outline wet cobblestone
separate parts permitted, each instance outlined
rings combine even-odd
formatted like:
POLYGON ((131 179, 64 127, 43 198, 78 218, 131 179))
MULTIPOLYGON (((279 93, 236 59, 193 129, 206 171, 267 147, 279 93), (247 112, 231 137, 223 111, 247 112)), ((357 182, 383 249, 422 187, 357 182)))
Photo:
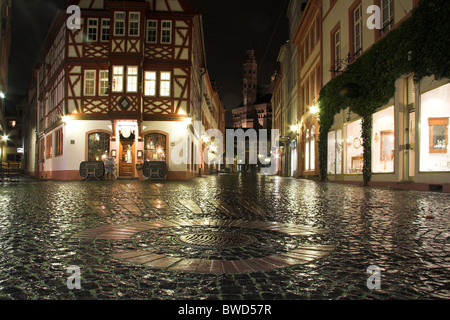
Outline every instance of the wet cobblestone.
MULTIPOLYGON (((31 181, 1 185, 0 190, 0 299, 252 299, 450 299, 450 196, 446 194, 357 187, 275 177, 232 175, 220 175, 183 182, 103 181, 69 182, 45 182, 31 181), (229 248, 225 250, 193 248, 172 240, 177 236, 205 229, 197 226, 176 226, 146 231, 121 240, 107 239, 73 239, 75 234, 103 226, 171 220, 193 221, 201 219, 277 222, 329 232, 291 236, 273 231, 253 229, 244 231, 259 240, 242 248, 229 248), (206 274, 156 269, 115 259, 113 252, 157 247, 163 253, 178 257, 224 260, 258 258, 289 251, 300 244, 334 246, 335 250, 325 257, 302 265, 244 274, 206 274), (81 290, 69 290, 66 285, 68 266, 76 265, 81 268, 81 290), (367 289, 367 269, 371 264, 381 267, 381 290, 367 289), (193 200, 200 210, 187 206, 183 200, 193 200), (224 201, 230 211, 220 209, 215 201, 224 201), (244 205, 242 199, 254 204, 244 205), (431 214, 435 219, 426 219, 431 214)), ((229 233, 240 230, 225 228, 229 233)))

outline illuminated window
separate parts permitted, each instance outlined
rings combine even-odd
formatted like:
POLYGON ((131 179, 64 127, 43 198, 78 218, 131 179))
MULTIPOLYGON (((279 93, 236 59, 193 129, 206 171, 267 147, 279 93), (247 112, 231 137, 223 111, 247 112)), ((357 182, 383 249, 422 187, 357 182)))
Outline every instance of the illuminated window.
POLYGON ((172 22, 170 21, 162 21, 161 36, 161 43, 166 44, 170 44, 172 41, 172 22))
POLYGON ((88 26, 87 37, 87 41, 92 42, 96 42, 98 39, 98 19, 88 19, 88 26))
POLYGON ((94 70, 85 70, 84 81, 84 95, 87 96, 94 96, 95 94, 96 75, 96 71, 94 70))
POLYGON ((63 132, 62 128, 55 132, 55 156, 61 156, 63 153, 63 132))
POLYGON ((152 72, 148 71, 149 72, 145 72, 145 90, 144 94, 147 96, 155 96, 156 94, 156 72, 152 72))
POLYGON ((52 140, 53 137, 52 134, 51 134, 46 137, 45 154, 47 159, 52 158, 52 140))
POLYGON ((127 68, 127 91, 130 92, 137 92, 138 90, 138 67, 134 66, 127 68))
POLYGON ((124 67, 122 66, 114 66, 113 69, 113 76, 112 91, 115 92, 123 92, 124 71, 124 67))
POLYGON ((140 32, 140 13, 130 13, 129 16, 129 35, 132 36, 139 36, 140 32))
POLYGON ((145 139, 144 153, 145 161, 166 161, 166 136, 162 134, 156 133, 146 134, 145 139))
MULTIPOLYGON (((420 95, 420 105, 419 132, 419 144, 420 148, 413 148, 420 151, 419 160, 420 172, 450 172, 450 159, 449 136, 448 134, 450 121, 450 83, 444 85, 420 95)), ((413 141, 409 143, 415 143, 413 141)))
POLYGON ((151 20, 147 22, 147 42, 150 43, 157 43, 157 42, 158 22, 155 20, 151 20))
POLYGON ((394 105, 388 108, 375 113, 373 116, 372 145, 372 173, 394 173, 395 141, 395 116, 394 105))
POLYGON ((102 70, 104 71, 100 71, 99 84, 99 95, 107 95, 108 91, 109 83, 109 72, 106 70, 102 70))
POLYGON ((171 73, 169 72, 161 72, 160 91, 160 96, 163 97, 170 97, 171 87, 171 73))
POLYGON ((114 35, 117 36, 124 36, 125 34, 125 13, 123 12, 117 12, 115 13, 114 30, 114 35))
POLYGON ((110 135, 106 133, 100 132, 97 132, 89 134, 88 139, 88 161, 101 161, 103 156, 109 154, 110 144, 110 135))

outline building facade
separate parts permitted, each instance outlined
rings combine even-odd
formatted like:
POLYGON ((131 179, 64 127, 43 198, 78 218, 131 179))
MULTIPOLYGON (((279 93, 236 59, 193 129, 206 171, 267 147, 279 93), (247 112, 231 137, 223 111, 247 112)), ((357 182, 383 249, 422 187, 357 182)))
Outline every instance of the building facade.
MULTIPOLYGON (((390 186, 396 188, 412 188, 426 190, 434 188, 450 192, 450 151, 448 147, 448 129, 450 114, 450 84, 448 79, 437 80, 433 77, 427 77, 416 83, 413 74, 406 74, 397 79, 395 96, 387 103, 379 108, 372 116, 372 175, 370 185, 379 186, 390 186)), ((412 15, 412 11, 420 2, 413 0, 399 2, 391 0, 374 1, 380 9, 380 28, 368 28, 366 23, 371 18, 367 8, 375 3, 370 0, 345 1, 341 0, 333 1, 323 0, 322 5, 323 29, 323 80, 324 86, 333 78, 345 72, 347 66, 363 55, 376 43, 385 37, 412 15)), ((364 161, 361 132, 362 117, 346 109, 336 114, 333 125, 328 134, 328 151, 327 164, 328 180, 349 183, 360 183, 363 179, 362 173, 364 161)))
POLYGON ((318 179, 320 171, 319 166, 318 147, 319 121, 317 117, 319 93, 322 87, 322 32, 321 1, 315 0, 310 0, 305 4, 302 16, 295 33, 293 42, 297 48, 298 76, 298 100, 299 104, 298 115, 298 122, 293 124, 292 131, 298 135, 299 156, 298 171, 298 177, 318 179))
POLYGON ((8 66, 11 47, 11 0, 0 0, 0 26, 1 30, 0 35, 0 136, 1 152, 0 161, 7 161, 7 154, 5 150, 7 147, 9 131, 5 110, 5 101, 8 89, 8 66))
POLYGON ((277 77, 276 85, 272 102, 274 106, 274 128, 278 129, 280 133, 280 153, 278 156, 278 174, 282 176, 297 177, 303 172, 300 171, 304 156, 302 153, 300 123, 300 115, 299 84, 300 78, 299 67, 298 46, 294 41, 305 12, 307 1, 291 0, 287 10, 287 17, 289 21, 289 41, 281 47, 278 57, 278 61, 280 65, 280 72, 277 77))
POLYGON ((84 161, 100 161, 106 158, 113 158, 116 165, 116 177, 140 178, 139 166, 145 161, 159 161, 166 162, 168 169, 167 179, 187 179, 198 175, 202 166, 202 127, 195 124, 209 118, 202 115, 203 95, 208 92, 206 63, 203 48, 203 37, 200 16, 191 8, 186 0, 167 1, 161 0, 135 1, 79 0, 68 3, 81 7, 81 28, 68 28, 66 21, 70 16, 64 11, 60 12, 53 25, 41 53, 41 57, 36 66, 36 107, 37 119, 36 164, 35 173, 40 178, 63 180, 79 180, 79 164, 84 161))

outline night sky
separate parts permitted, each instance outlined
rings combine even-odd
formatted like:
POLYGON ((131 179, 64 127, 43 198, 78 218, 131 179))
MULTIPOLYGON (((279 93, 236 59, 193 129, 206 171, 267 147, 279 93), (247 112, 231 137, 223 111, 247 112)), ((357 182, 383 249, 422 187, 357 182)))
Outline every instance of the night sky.
MULTIPOLYGON (((242 69, 246 54, 246 50, 250 48, 254 49, 259 67, 259 84, 263 86, 270 84, 270 78, 278 67, 276 60, 281 46, 288 40, 288 25, 286 14, 288 0, 190 0, 191 6, 203 16, 207 64, 211 79, 217 81, 223 103, 226 108, 237 107, 242 101, 242 69)), ((57 7, 63 7, 65 0, 13 0, 12 46, 10 61, 9 94, 11 98, 15 96, 26 95, 31 77, 31 70, 56 13, 57 7)))

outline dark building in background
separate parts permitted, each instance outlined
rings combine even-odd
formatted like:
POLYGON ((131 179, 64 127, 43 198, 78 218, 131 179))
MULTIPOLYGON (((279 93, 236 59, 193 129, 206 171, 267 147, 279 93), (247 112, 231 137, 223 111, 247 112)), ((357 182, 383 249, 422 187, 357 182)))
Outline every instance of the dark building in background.
POLYGON ((272 93, 270 88, 259 97, 258 96, 258 65, 256 59, 254 50, 247 50, 247 58, 243 66, 243 105, 232 110, 233 118, 233 128, 239 128, 248 129, 252 128, 257 129, 271 129, 272 119, 272 110, 271 99, 272 93))

